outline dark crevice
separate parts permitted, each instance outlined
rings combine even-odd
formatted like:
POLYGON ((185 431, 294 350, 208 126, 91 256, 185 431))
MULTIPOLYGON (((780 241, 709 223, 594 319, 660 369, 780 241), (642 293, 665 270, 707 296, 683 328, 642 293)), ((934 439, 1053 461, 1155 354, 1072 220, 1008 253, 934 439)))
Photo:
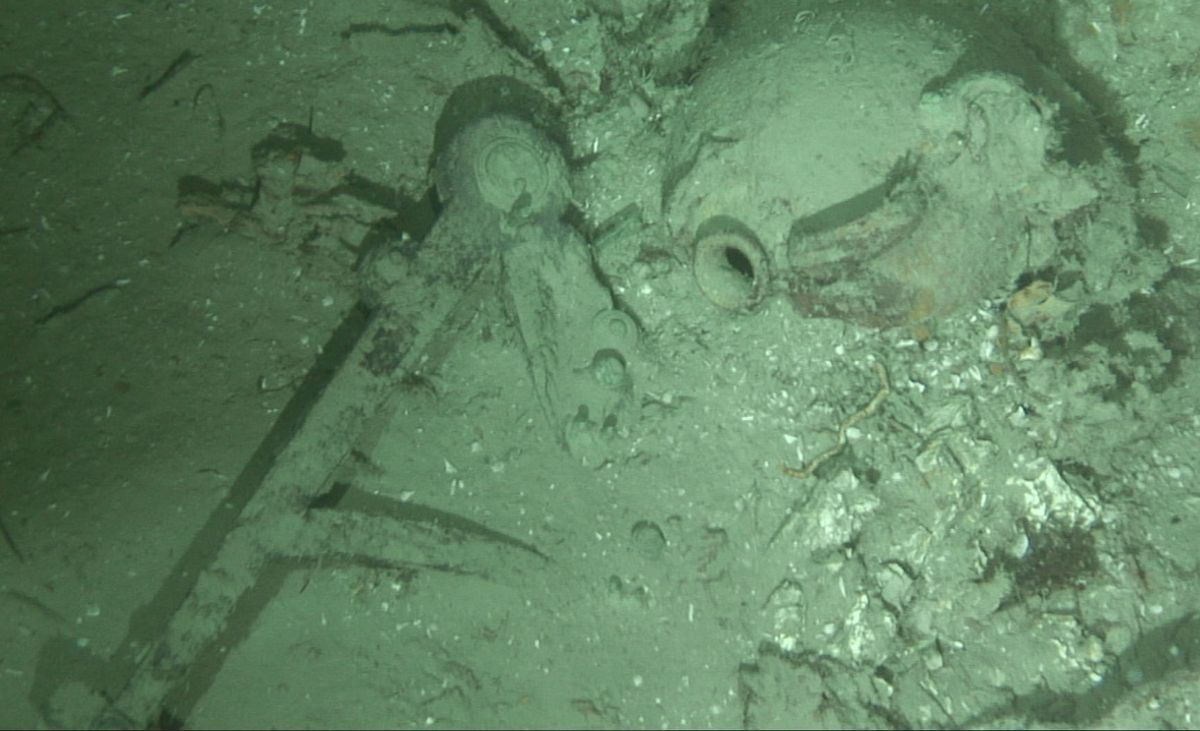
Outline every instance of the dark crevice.
POLYGON ((464 539, 478 539, 519 549, 533 554, 546 561, 551 560, 535 546, 458 514, 413 502, 399 501, 386 496, 370 493, 347 484, 334 484, 329 492, 317 498, 309 504, 309 509, 331 509, 387 518, 406 523, 414 523, 435 528, 459 535, 464 539))
POLYGON ((472 16, 477 17, 502 43, 520 56, 534 67, 546 83, 565 95, 567 94, 567 86, 559 72, 546 61, 545 57, 532 41, 517 30, 507 25, 485 0, 452 0, 450 4, 451 12, 465 20, 472 16))

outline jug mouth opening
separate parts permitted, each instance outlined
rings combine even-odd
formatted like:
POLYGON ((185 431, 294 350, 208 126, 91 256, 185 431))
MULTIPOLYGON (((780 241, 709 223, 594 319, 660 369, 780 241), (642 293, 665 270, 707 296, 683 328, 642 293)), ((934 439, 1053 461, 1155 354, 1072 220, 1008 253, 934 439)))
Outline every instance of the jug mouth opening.
POLYGON ((722 216, 708 221, 698 229, 693 252, 693 273, 697 285, 706 298, 723 309, 734 311, 751 311, 758 307, 769 292, 771 279, 768 254, 750 230, 734 219, 722 216))

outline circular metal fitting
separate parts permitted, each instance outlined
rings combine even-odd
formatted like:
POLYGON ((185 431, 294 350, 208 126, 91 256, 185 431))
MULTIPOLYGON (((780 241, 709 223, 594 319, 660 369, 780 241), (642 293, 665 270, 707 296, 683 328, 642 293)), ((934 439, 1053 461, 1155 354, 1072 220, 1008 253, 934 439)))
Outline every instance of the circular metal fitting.
POLYGON ((531 202, 545 200, 551 177, 545 157, 530 140, 508 135, 498 135, 486 141, 475 160, 474 169, 477 184, 484 200, 498 209, 509 210, 522 195, 528 194, 531 202))
POLYGON ((568 175, 564 159, 560 151, 544 134, 526 122, 507 116, 500 115, 480 120, 464 130, 438 160, 438 191, 444 199, 464 199, 482 203, 505 213, 561 213, 569 198, 568 175))
POLYGON ((598 348, 608 347, 623 351, 632 349, 636 346, 639 334, 638 327, 632 318, 624 312, 616 309, 606 309, 596 314, 592 322, 593 341, 598 348))

